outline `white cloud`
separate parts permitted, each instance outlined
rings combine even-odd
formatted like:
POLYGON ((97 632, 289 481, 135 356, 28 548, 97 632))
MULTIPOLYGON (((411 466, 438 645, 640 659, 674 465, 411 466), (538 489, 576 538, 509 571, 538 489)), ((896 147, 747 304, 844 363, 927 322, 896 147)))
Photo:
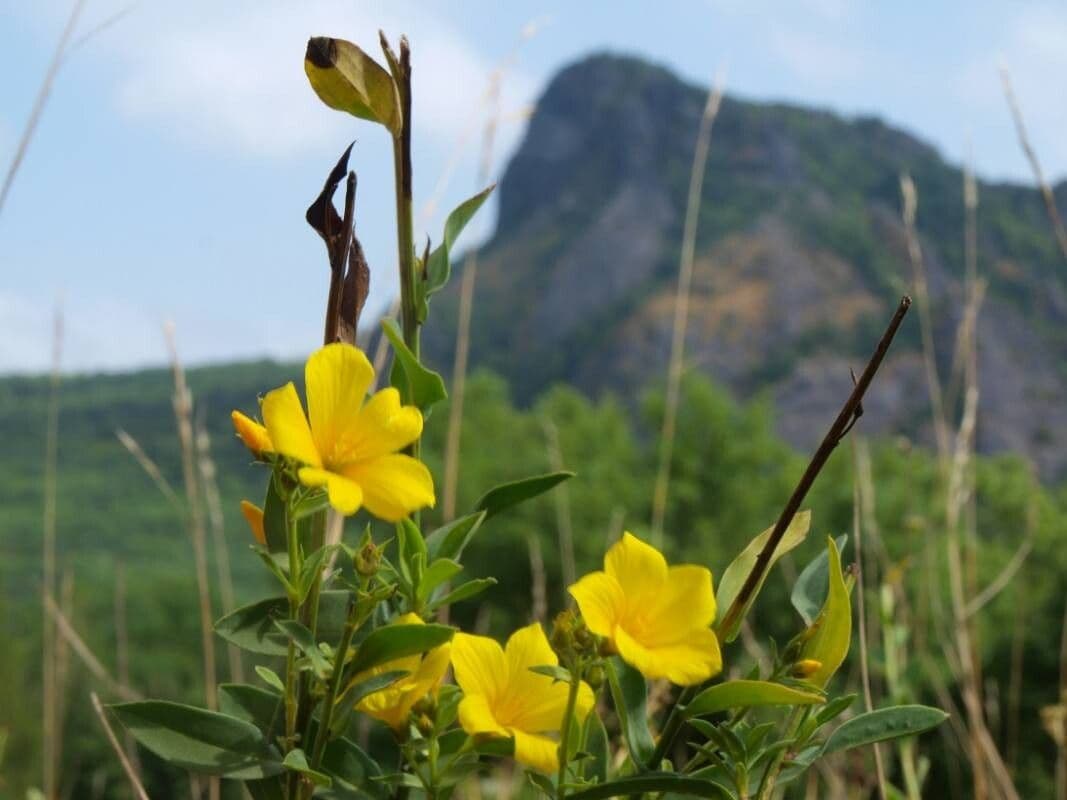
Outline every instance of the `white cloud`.
MULTIPOLYGON (((171 4, 155 7, 136 21, 137 31, 112 38, 124 63, 117 91, 120 110, 129 117, 162 126, 183 139, 219 150, 270 156, 288 156, 324 148, 332 150, 353 126, 342 114, 324 114, 302 71, 303 46, 308 36, 342 32, 345 37, 368 45, 369 52, 378 57, 378 30, 407 31, 415 53, 416 133, 446 148, 462 134, 478 110, 493 63, 472 44, 420 6, 417 13, 401 13, 396 3, 385 10, 357 10, 354 4, 323 0, 297 4, 238 3, 234 6, 192 4, 193 8, 171 4)), ((520 73, 509 76, 508 94, 513 103, 528 102, 534 83, 520 73)))
POLYGON ((861 50, 842 43, 835 37, 779 27, 771 31, 768 38, 770 47, 783 62, 790 72, 810 82, 835 85, 845 80, 851 81, 859 78, 871 56, 861 50))

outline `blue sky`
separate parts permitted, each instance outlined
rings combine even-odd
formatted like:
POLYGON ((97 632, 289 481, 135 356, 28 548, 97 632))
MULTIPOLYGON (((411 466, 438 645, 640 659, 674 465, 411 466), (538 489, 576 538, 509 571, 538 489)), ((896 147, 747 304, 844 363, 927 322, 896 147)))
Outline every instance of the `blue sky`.
MULTIPOLYGON (((1062 86, 1067 70, 1067 3, 851 2, 844 0, 664 0, 641 2, 326 1, 141 2, 120 20, 70 54, 0 220, 0 373, 44 370, 49 360, 52 310, 61 297, 67 324, 64 364, 70 370, 121 369, 164 361, 162 324, 173 321, 182 357, 194 363, 260 356, 299 358, 319 344, 326 278, 323 247, 302 216, 340 150, 354 137, 353 165, 360 175, 358 226, 375 275, 371 306, 383 308, 395 291, 390 151, 383 132, 320 106, 307 86, 301 64, 306 37, 325 33, 374 46, 378 27, 413 40, 416 86, 416 227, 438 238, 443 212, 474 190, 476 155, 489 71, 512 55, 503 83, 503 123, 493 171, 498 171, 521 137, 523 117, 556 69, 590 52, 605 49, 644 55, 701 84, 725 68, 728 91, 753 99, 783 99, 853 114, 874 113, 929 140, 955 162, 971 151, 979 173, 990 178, 1030 181, 1001 94, 997 70, 1002 62, 1011 69, 1036 147, 1051 177, 1067 175, 1067 111, 1062 86), (521 37, 532 21, 538 33, 521 37)), ((0 167, 5 170, 71 4, 63 0, 0 0, 0 167)), ((128 0, 88 0, 79 28, 83 33, 131 4, 128 0)), ((467 237, 472 242, 492 229, 491 209, 467 237)))

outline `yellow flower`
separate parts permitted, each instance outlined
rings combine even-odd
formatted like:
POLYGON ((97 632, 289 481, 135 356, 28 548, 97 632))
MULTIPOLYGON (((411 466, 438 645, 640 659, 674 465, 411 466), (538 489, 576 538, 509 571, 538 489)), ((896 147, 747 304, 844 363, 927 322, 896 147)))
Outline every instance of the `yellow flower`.
POLYGON ((305 464, 298 472, 300 481, 310 487, 326 486, 331 506, 344 515, 354 514, 362 505, 381 519, 396 522, 420 507, 435 505, 432 477, 423 463, 397 451, 416 440, 422 432, 422 414, 413 406, 402 406, 396 388, 385 388, 363 402, 375 372, 361 350, 347 344, 335 343, 321 348, 308 359, 305 371, 308 411, 306 416, 293 382, 268 393, 261 404, 267 432, 276 451, 305 464))
MULTIPOLYGON (((384 722, 396 730, 403 729, 413 706, 426 695, 435 693, 448 667, 451 647, 448 642, 424 654, 418 654, 388 662, 358 675, 351 679, 353 683, 361 682, 376 675, 393 671, 404 671, 409 674, 386 688, 365 697, 357 706, 358 710, 384 722)), ((424 624, 418 614, 408 613, 397 618, 393 624, 407 625, 424 624)))
POLYGON ((709 627, 716 617, 716 606, 710 570, 696 565, 668 566, 661 552, 626 532, 622 539, 609 549, 604 559, 605 571, 587 574, 568 589, 577 603, 589 630, 611 640, 622 658, 648 678, 665 678, 679 685, 696 685, 721 671, 722 663, 718 639, 709 627))
MULTIPOLYGON (((464 694, 458 713, 462 727, 469 735, 486 734, 514 738, 515 759, 546 774, 558 770, 558 742, 544 733, 559 732, 566 709, 569 685, 532 671, 530 667, 559 664, 539 623, 535 623, 512 633, 504 649, 492 638, 459 633, 453 639, 452 658, 456 679, 464 694)), ((583 682, 578 693, 575 713, 578 720, 583 720, 594 706, 593 691, 583 682)))
POLYGON ((257 457, 262 453, 271 453, 274 448, 266 428, 238 410, 234 410, 231 414, 231 419, 237 434, 247 448, 257 457))
POLYGON ((250 528, 257 543, 261 545, 266 545, 266 537, 264 523, 264 513, 262 509, 247 500, 242 500, 240 504, 240 509, 250 528))

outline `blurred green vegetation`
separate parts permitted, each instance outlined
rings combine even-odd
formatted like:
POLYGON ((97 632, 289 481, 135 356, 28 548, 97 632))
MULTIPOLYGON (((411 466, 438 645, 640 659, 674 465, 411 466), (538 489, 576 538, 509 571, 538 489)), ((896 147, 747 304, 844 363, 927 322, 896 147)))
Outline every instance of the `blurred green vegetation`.
MULTIPOLYGON (((120 566, 125 574, 131 685, 143 694, 191 702, 202 701, 198 621, 192 554, 180 511, 167 501, 114 436, 119 426, 133 436, 179 493, 182 479, 167 370, 65 379, 61 391, 58 531, 60 572, 73 581, 72 623, 112 675, 116 672, 115 577, 120 566)), ((566 386, 554 387, 527 409, 514 406, 504 380, 483 372, 468 380, 457 509, 463 512, 494 484, 555 468, 548 444, 551 429, 558 435, 559 457, 578 476, 553 492, 487 524, 466 556, 468 576, 493 575, 500 582, 477 601, 453 609, 453 622, 503 635, 530 617, 532 586, 529 542, 538 541, 543 556, 549 616, 565 605, 558 514, 570 519, 578 573, 598 567, 606 546, 623 528, 647 534, 662 398, 655 390, 639 400, 607 396, 594 401, 566 386)), ((1038 708, 1055 701, 1062 603, 1067 591, 1067 555, 1061 543, 1067 488, 1037 486, 1024 462, 1000 456, 977 460, 977 586, 989 584, 1031 530, 1035 548, 1019 576, 981 612, 978 644, 998 723, 993 733, 1006 749, 1012 714, 1009 698, 1013 635, 1018 629, 1025 655, 1016 763, 1022 797, 1052 797, 1053 742, 1039 729, 1038 708)), ((668 556, 708 564, 717 576, 750 538, 772 524, 807 460, 775 436, 773 408, 763 399, 741 407, 705 378, 689 377, 684 384, 666 530, 668 556)), ((0 796, 20 797, 39 780, 41 479, 48 380, 12 377, 0 381, 0 483, 4 488, 4 510, 0 518, 0 636, 0 730, 10 733, 0 774, 0 796)), ((935 609, 949 606, 944 576, 943 491, 931 454, 898 439, 870 443, 878 537, 866 530, 868 553, 881 554, 866 577, 901 587, 908 602, 909 651, 927 655, 907 660, 903 682, 909 699, 939 704, 930 687, 930 673, 945 670, 935 609)), ((257 394, 300 375, 299 365, 260 362, 192 370, 189 375, 197 416, 211 437, 226 513, 226 533, 239 603, 259 597, 271 587, 262 565, 247 551, 251 538, 236 508, 241 497, 261 498, 267 474, 252 463, 228 426, 231 408, 255 412, 257 394)), ((758 638, 786 641, 800 624, 788 601, 788 576, 818 552, 827 535, 852 531, 853 466, 851 441, 836 452, 805 505, 814 511, 810 539, 773 573, 750 619, 758 638)), ((89 689, 106 694, 71 653, 65 704, 62 775, 69 798, 128 797, 128 790, 88 704, 89 689)), ((919 747, 933 762, 928 796, 943 796, 962 760, 951 746, 932 734, 919 747)), ((152 798, 184 796, 184 783, 146 752, 140 754, 152 798)), ((424 452, 440 486, 448 409, 442 405, 427 422, 424 452)), ((885 696, 880 644, 871 640, 875 693, 885 696)), ((745 668, 750 658, 738 643, 726 651, 727 665, 745 668)), ((856 647, 840 680, 857 685, 856 647)), ((227 679, 225 649, 218 643, 219 678, 227 679)), ((423 515, 427 529, 440 522, 439 510, 423 515)), ((345 529, 350 539, 365 521, 357 517, 345 529)), ((877 587, 868 586, 868 602, 877 604, 877 587)), ((223 613, 216 591, 215 615, 223 613)))

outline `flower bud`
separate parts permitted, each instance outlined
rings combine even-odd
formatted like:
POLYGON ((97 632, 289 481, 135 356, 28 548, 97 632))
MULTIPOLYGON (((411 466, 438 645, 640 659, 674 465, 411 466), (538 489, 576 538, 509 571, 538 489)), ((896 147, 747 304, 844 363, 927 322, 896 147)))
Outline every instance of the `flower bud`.
POLYGON ((255 457, 259 458, 265 453, 270 453, 274 451, 273 444, 266 428, 241 412, 234 410, 231 414, 231 419, 238 436, 255 457))
POLYGON ((606 678, 606 673, 604 667, 598 663, 589 667, 586 671, 584 677, 585 681, 595 693, 602 685, 606 678))
POLYGON ((356 572, 362 577, 369 578, 377 574, 381 563, 382 550, 372 543, 366 543, 356 553, 353 559, 353 565, 356 572))
POLYGON ((433 720, 426 714, 417 714, 414 720, 414 724, 419 733, 425 737, 429 737, 433 732, 434 726, 433 720))
POLYGON ((804 679, 810 677, 823 667, 822 662, 815 659, 803 659, 794 663, 791 670, 793 677, 804 679))
POLYGON ((266 546, 266 539, 263 510, 247 500, 242 500, 240 506, 241 511, 249 526, 257 543, 263 546, 266 546))

